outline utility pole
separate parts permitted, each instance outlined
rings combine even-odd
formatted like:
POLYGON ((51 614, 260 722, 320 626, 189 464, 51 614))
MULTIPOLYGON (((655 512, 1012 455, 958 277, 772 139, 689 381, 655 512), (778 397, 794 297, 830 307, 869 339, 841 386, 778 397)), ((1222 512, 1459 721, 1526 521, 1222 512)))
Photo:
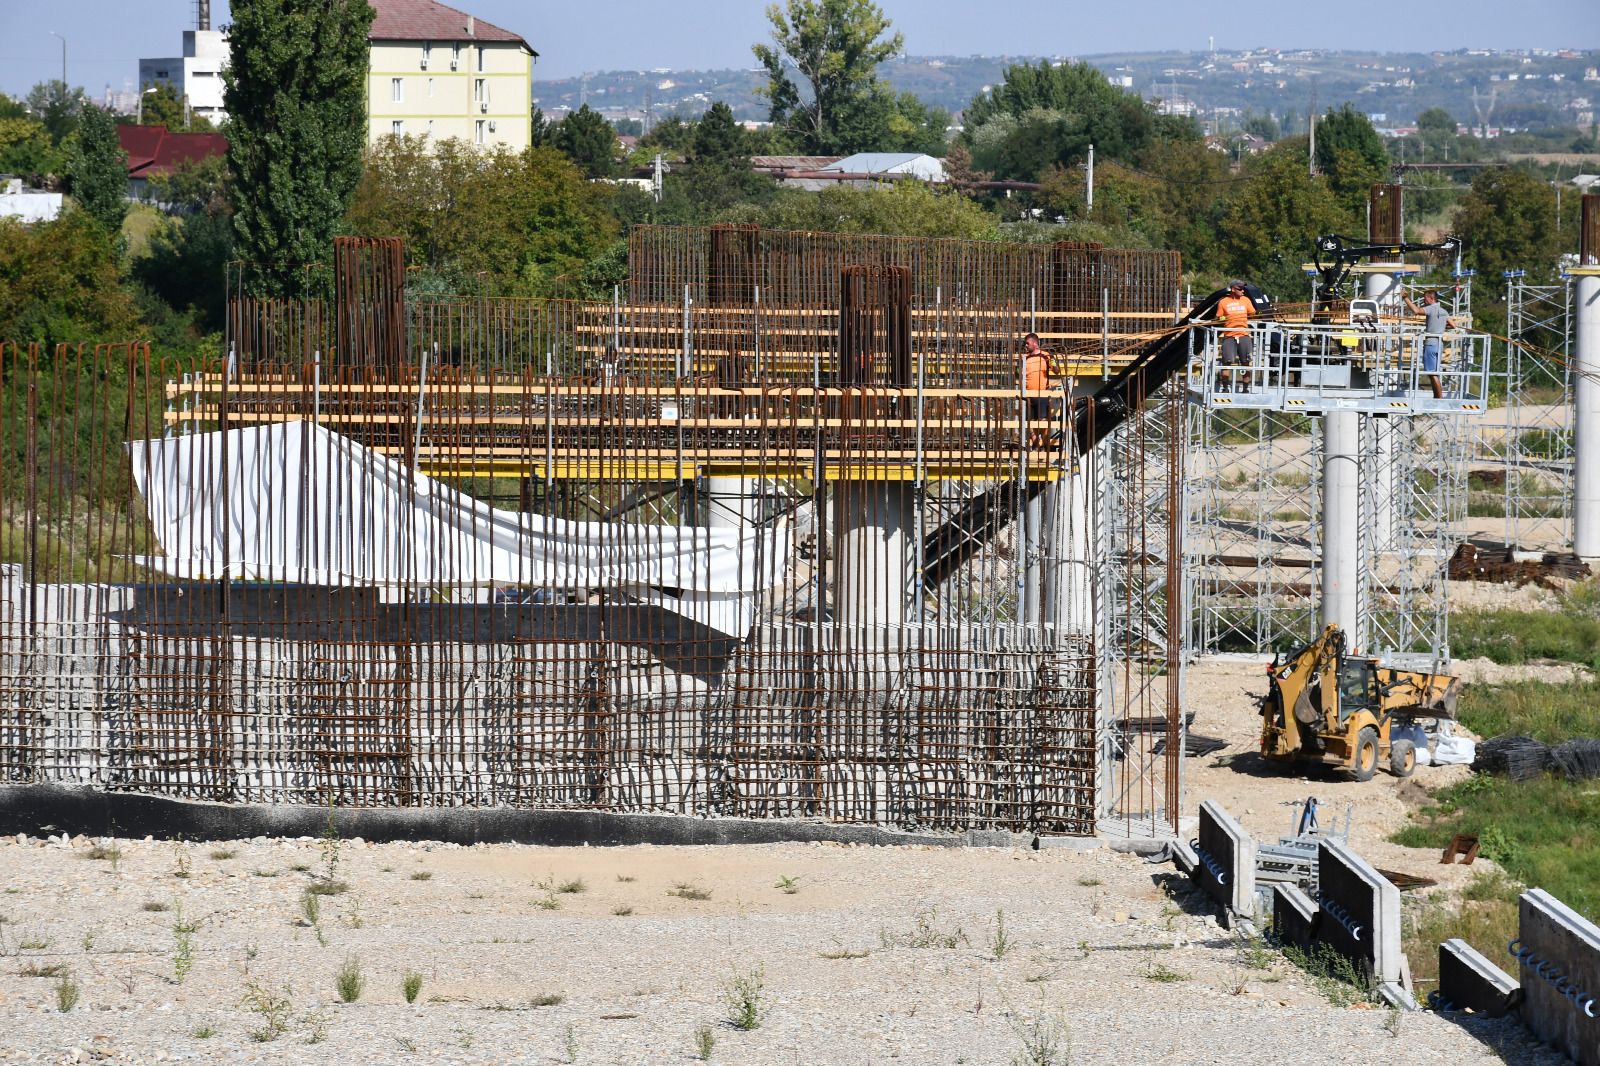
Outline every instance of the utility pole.
POLYGON ((1092 212, 1094 200, 1095 154, 1094 146, 1091 142, 1088 147, 1087 166, 1087 176, 1086 207, 1088 211, 1092 212))
POLYGON ((1310 107, 1308 111, 1308 129, 1309 133, 1308 148, 1308 159, 1309 175, 1313 177, 1317 175, 1315 134, 1316 120, 1316 93, 1313 89, 1310 107))

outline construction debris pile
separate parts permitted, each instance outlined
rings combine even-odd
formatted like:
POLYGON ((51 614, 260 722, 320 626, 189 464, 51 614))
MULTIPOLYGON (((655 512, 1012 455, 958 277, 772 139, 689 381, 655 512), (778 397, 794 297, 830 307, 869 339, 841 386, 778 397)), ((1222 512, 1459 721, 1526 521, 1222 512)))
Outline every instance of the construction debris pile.
POLYGON ((1482 581, 1515 585, 1519 588, 1531 584, 1553 591, 1558 590, 1554 580, 1576 580, 1590 576, 1592 572, 1589 566, 1571 552, 1522 553, 1510 548, 1490 550, 1465 541, 1457 549, 1448 564, 1448 579, 1459 581, 1482 581))

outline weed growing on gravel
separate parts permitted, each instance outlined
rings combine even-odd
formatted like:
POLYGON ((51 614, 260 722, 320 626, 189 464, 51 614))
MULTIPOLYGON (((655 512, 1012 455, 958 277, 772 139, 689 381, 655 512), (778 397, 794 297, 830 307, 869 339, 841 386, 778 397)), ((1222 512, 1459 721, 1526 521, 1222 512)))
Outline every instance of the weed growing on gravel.
POLYGON ((774 887, 779 889, 786 894, 797 894, 799 890, 799 877, 780 876, 774 887))
POLYGON ((58 978, 55 988, 55 994, 58 1011, 64 1013, 71 1011, 79 1002, 81 989, 78 984, 68 971, 58 978))
POLYGON ((198 928, 198 923, 185 918, 181 905, 175 907, 173 924, 171 928, 174 938, 174 945, 172 956, 175 983, 182 984, 193 968, 195 961, 193 937, 198 928))
POLYGON ((245 944, 244 951, 244 956, 247 961, 253 961, 259 956, 259 946, 254 943, 245 944))
POLYGON ((207 1023, 192 1029, 189 1035, 193 1038, 202 1040, 211 1038, 217 1034, 217 1029, 207 1023))
POLYGON ((419 882, 423 882, 431 880, 433 876, 433 872, 426 870, 416 870, 410 876, 410 880, 419 882))
POLYGON ((749 1031, 759 1028, 762 1023, 766 1000, 764 988, 764 969, 760 966, 746 973, 734 973, 725 987, 724 997, 728 1010, 728 1021, 734 1028, 744 1031, 749 1031))
POLYGON ((631 916, 634 912, 634 907, 627 905, 620 905, 612 909, 612 914, 616 916, 631 916))
POLYGON ((1399 1009, 1391 1006, 1385 1020, 1385 1028, 1392 1038, 1398 1039, 1402 1035, 1403 1015, 1399 1009))
POLYGON ((331 1017, 326 1009, 318 1009, 305 1014, 302 1019, 308 1030, 306 1044, 319 1044, 327 1040, 329 1024, 331 1017))
POLYGON ((552 887, 545 885, 541 885, 544 891, 543 895, 533 900, 533 905, 541 909, 553 911, 559 909, 561 904, 552 887))
POLYGON ((418 1045, 412 1039, 404 1037, 396 1037, 396 1042, 401 1049, 409 1053, 416 1053, 418 1049, 418 1045))
POLYGON ((694 1032, 694 1051, 697 1058, 702 1061, 710 1062, 716 1041, 715 1036, 710 1026, 701 1026, 694 1032))
POLYGON ((319 927, 320 919, 320 897, 308 889, 302 893, 300 901, 301 914, 306 924, 314 928, 319 927))
POLYGON ((87 859, 112 862, 114 864, 120 862, 123 854, 120 849, 114 845, 104 845, 98 844, 91 847, 85 854, 87 859))
POLYGON ((920 949, 953 949, 969 942, 962 928, 958 926, 953 930, 939 928, 936 908, 916 913, 912 930, 908 934, 897 935, 891 934, 885 929, 880 929, 880 943, 885 949, 900 946, 920 949))
POLYGON ((620 883, 632 883, 637 880, 635 876, 630 875, 618 874, 615 879, 620 883))
POLYGON ((340 880, 317 879, 312 881, 306 888, 307 893, 314 896, 334 896, 343 894, 349 890, 349 886, 347 882, 340 880))
POLYGON ((245 995, 239 1003, 261 1020, 261 1026, 250 1031, 250 1039, 259 1044, 271 1044, 290 1029, 290 1019, 294 1012, 293 991, 286 983, 281 994, 256 981, 245 981, 245 995))
POLYGON ((667 894, 671 896, 693 901, 702 901, 709 900, 712 895, 712 890, 690 882, 678 882, 667 894))
POLYGON ((364 919, 362 913, 362 896, 354 893, 347 897, 344 910, 340 920, 348 927, 354 929, 364 928, 364 919))
POLYGON ((1003 910, 997 910, 995 926, 990 938, 989 947, 992 957, 998 961, 1003 959, 1014 947, 1014 942, 1009 938, 1006 927, 1003 910))
POLYGON ((210 859, 217 861, 225 861, 233 859, 237 856, 237 851, 232 848, 223 847, 214 849, 210 853, 210 859))
POLYGON ((565 1062, 569 1064, 576 1064, 579 1059, 579 1048, 574 1027, 570 1023, 564 1028, 563 1039, 563 1049, 565 1056, 565 1062))
POLYGON ((166 901, 154 900, 147 900, 141 906, 142 910, 149 913, 160 913, 168 911, 171 905, 166 901))
POLYGON ((1306 972, 1316 990, 1336 1008, 1349 1008, 1363 1003, 1370 1004, 1377 1001, 1376 989, 1366 975, 1350 960, 1324 944, 1318 944, 1309 952, 1289 945, 1283 949, 1284 956, 1306 972))
POLYGON ((302 873, 309 873, 311 869, 310 865, 302 862, 303 863, 298 863, 292 864, 290 868, 293 872, 302 873))
POLYGON ((320 852, 323 869, 320 874, 320 880, 329 883, 335 883, 342 853, 343 841, 339 833, 335 815, 336 810, 331 797, 327 807, 325 824, 320 839, 320 852))
POLYGON ((43 964, 31 963, 24 966, 19 972, 19 976, 41 978, 57 978, 69 974, 68 966, 58 963, 50 964, 43 964))
POLYGON ((345 1003, 357 1002, 362 994, 366 981, 358 960, 353 956, 348 956, 335 977, 336 990, 341 1001, 345 1003))
POLYGON ((1242 938, 1239 947, 1240 963, 1250 970, 1266 970, 1270 968, 1274 954, 1271 948, 1261 936, 1242 938))
POLYGON ((253 875, 259 878, 274 878, 279 876, 279 871, 275 870, 258 869, 253 871, 253 875))
POLYGON ((42 951, 48 949, 50 945, 50 939, 35 936, 24 939, 20 939, 17 946, 19 950, 25 951, 30 950, 35 950, 42 951))
POLYGON ((409 971, 404 974, 402 981, 402 991, 406 1004, 414 1004, 423 986, 423 977, 419 972, 409 971))
POLYGON ((556 887, 556 892, 564 894, 579 894, 584 892, 588 889, 586 883, 581 877, 560 882, 556 887))
POLYGON ((178 879, 189 879, 191 875, 191 858, 187 848, 182 840, 178 839, 173 842, 174 860, 174 870, 172 876, 178 879))
POLYGON ((565 996, 560 993, 546 993, 532 997, 529 1001, 530 1007, 547 1007, 559 1005, 565 1001, 565 996))
POLYGON ((1067 1066, 1070 1062, 1070 1029, 1064 1019, 1057 1015, 1037 1016, 1027 1023, 1013 1022, 1021 1047, 1011 1061, 1011 1066, 1067 1066))
POLYGON ((99 927, 91 927, 82 934, 81 942, 81 946, 84 953, 89 953, 93 951, 99 934, 99 927))
POLYGON ((475 1044, 475 1034, 463 1026, 457 1026, 452 1030, 456 1037, 457 1046, 464 1050, 470 1050, 475 1044))
POLYGON ((870 951, 865 949, 854 950, 837 947, 837 948, 819 953, 819 957, 826 960, 843 960, 864 958, 870 956, 870 951))
POLYGON ((1158 983, 1178 983, 1189 980, 1188 975, 1173 970, 1162 963, 1157 962, 1153 953, 1147 956, 1146 971, 1144 975, 1147 980, 1158 983))

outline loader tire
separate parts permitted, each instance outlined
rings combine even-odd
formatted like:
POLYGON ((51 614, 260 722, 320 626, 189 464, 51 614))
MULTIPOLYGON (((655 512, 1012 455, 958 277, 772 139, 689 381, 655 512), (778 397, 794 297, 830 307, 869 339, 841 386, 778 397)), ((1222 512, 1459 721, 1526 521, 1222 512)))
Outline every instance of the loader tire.
POLYGON ((1415 745, 1413 741, 1407 740, 1394 740, 1391 745, 1390 764, 1390 771, 1397 778, 1407 778, 1413 775, 1417 765, 1415 745))
POLYGON ((1353 777, 1360 782, 1371 779, 1376 773, 1379 754, 1378 734, 1371 726, 1361 728, 1357 736, 1351 770, 1353 777))

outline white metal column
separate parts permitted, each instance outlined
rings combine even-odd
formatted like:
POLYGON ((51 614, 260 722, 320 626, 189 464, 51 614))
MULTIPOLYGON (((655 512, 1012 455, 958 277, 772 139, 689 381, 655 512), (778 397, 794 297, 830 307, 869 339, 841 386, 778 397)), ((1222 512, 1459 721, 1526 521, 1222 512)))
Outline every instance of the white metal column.
POLYGON ((1574 415, 1573 539, 1575 554, 1586 560, 1600 559, 1600 380, 1596 380, 1600 372, 1600 266, 1574 267, 1576 304, 1575 340, 1573 357, 1574 415))
POLYGON ((1358 641, 1360 568, 1358 539, 1360 456, 1361 433, 1358 413, 1345 411, 1331 411, 1324 418, 1322 545, 1322 625, 1338 624, 1353 645, 1358 641))

